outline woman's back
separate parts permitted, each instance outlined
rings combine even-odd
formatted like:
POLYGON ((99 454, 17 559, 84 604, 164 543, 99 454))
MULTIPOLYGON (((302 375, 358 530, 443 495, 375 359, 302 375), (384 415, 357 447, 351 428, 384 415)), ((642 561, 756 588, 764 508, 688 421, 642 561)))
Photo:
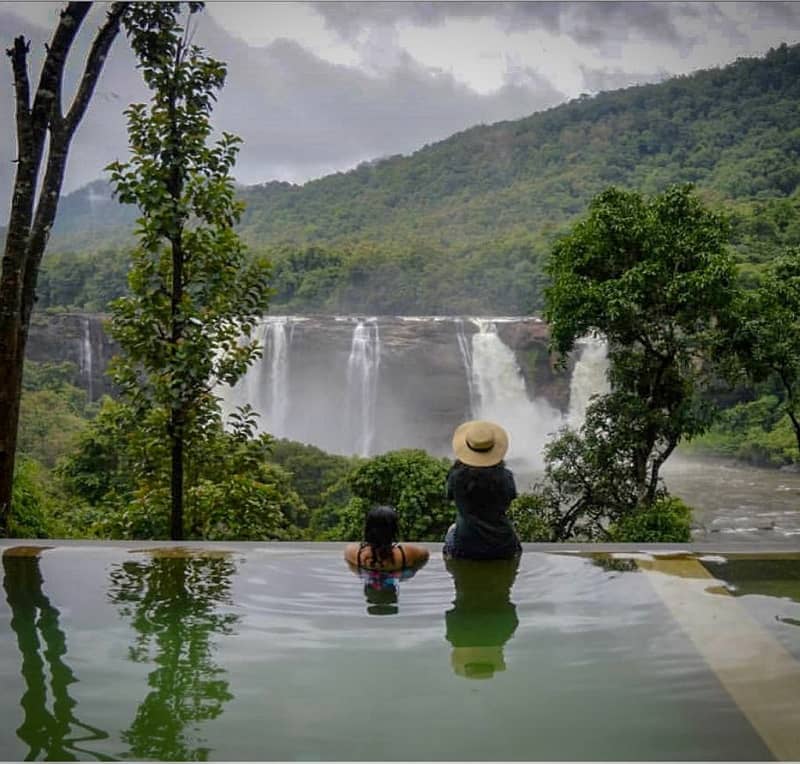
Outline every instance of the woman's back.
MULTIPOLYGON (((385 556, 377 556, 371 545, 366 542, 358 544, 349 544, 345 551, 345 557, 348 562, 360 569, 380 571, 390 571, 401 570, 411 566, 420 560, 419 547, 413 547, 409 550, 402 544, 394 544, 385 556)), ((427 559, 427 550, 423 550, 427 559)))
POLYGON ((516 496, 516 488, 512 473, 501 463, 486 467, 473 467, 456 460, 448 475, 447 484, 447 496, 454 500, 458 512, 454 531, 445 550, 449 556, 476 559, 495 559, 512 557, 520 552, 520 545, 507 511, 511 502, 516 496))
POLYGON ((351 543, 345 549, 344 558, 352 565, 359 569, 382 571, 400 570, 424 563, 429 558, 427 549, 411 544, 403 544, 395 543, 399 533, 399 526, 396 512, 390 507, 378 506, 372 508, 365 517, 364 541, 359 544, 351 543))

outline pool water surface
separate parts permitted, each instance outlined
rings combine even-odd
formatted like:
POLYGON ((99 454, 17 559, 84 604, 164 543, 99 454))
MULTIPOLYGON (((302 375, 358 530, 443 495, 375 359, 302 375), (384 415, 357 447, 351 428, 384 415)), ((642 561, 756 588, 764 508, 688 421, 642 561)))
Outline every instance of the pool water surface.
POLYGON ((0 759, 311 760, 800 760, 800 554, 756 555, 557 554, 526 551, 518 563, 445 563, 434 547, 430 562, 410 579, 382 582, 356 576, 342 560, 342 545, 237 544, 187 548, 90 544, 44 546, 6 540, 2 548, 4 596, 0 602, 0 759))

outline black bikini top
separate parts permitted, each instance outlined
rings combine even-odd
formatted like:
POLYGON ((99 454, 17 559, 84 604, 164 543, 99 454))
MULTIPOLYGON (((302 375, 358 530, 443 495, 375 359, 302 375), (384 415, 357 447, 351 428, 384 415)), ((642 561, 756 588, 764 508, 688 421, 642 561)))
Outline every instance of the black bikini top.
MULTIPOLYGON (((361 557, 362 551, 366 548, 370 546, 367 542, 361 542, 357 555, 357 567, 362 568, 364 567, 361 562, 361 557)), ((392 549, 397 549, 401 552, 402 564, 402 568, 406 568, 407 566, 406 558, 404 550, 400 544, 393 544, 392 549)))

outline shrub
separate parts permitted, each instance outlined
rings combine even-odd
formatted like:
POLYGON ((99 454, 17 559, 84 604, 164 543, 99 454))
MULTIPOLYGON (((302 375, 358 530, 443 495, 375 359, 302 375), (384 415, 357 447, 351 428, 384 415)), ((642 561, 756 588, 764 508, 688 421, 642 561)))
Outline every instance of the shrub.
POLYGON ((445 498, 445 484, 450 461, 433 457, 421 450, 398 450, 369 459, 351 472, 346 479, 353 497, 340 512, 340 520, 332 536, 340 539, 353 540, 361 537, 366 512, 373 506, 379 504, 392 506, 398 513, 401 538, 424 541, 442 541, 448 527, 454 521, 455 509, 451 502, 445 498))
POLYGON ((49 537, 46 505, 47 499, 38 482, 38 474, 41 466, 32 459, 22 457, 18 459, 14 477, 11 510, 9 517, 9 536, 15 538, 45 538, 49 537))
POLYGON ((616 542, 650 543, 655 542, 682 543, 691 541, 691 525, 692 509, 679 498, 665 495, 658 498, 651 507, 622 518, 609 527, 609 540, 616 542))
POLYGON ((555 540, 550 509, 545 497, 537 494, 531 493, 527 494, 520 494, 512 503, 509 510, 509 515, 521 542, 549 542, 555 540))

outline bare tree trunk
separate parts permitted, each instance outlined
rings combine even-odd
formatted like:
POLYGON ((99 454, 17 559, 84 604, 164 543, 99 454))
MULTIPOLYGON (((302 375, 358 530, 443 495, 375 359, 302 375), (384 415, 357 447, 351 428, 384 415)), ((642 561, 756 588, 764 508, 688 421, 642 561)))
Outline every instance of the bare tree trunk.
POLYGON ((58 26, 50 42, 32 105, 27 60, 30 44, 20 35, 6 54, 11 58, 14 79, 18 154, 14 189, 0 277, 0 367, 4 372, 0 377, 0 535, 7 535, 13 482, 24 355, 40 265, 55 218, 70 142, 85 112, 128 3, 113 3, 92 44, 76 94, 66 115, 62 113, 61 94, 65 64, 75 38, 91 7, 92 3, 70 2, 62 12, 58 26), (37 203, 36 192, 48 130, 50 134, 44 181, 37 203))

